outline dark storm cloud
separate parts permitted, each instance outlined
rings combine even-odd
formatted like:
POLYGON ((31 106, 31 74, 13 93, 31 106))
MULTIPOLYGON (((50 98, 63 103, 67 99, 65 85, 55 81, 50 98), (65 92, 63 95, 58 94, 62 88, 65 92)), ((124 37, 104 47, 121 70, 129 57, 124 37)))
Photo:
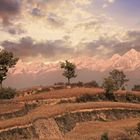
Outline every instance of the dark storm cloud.
POLYGON ((19 12, 20 6, 20 0, 0 0, 0 12, 9 12, 10 14, 14 14, 18 12, 19 12))
POLYGON ((122 55, 132 48, 137 49, 135 50, 140 51, 140 32, 132 31, 127 33, 128 38, 127 40, 122 42, 118 40, 114 39, 109 39, 103 38, 103 37, 96 41, 93 41, 89 43, 81 43, 76 46, 75 45, 76 49, 72 48, 69 40, 69 36, 64 37, 64 39, 62 40, 48 41, 40 43, 36 43, 32 38, 28 37, 23 38, 18 42, 14 43, 16 42, 5 41, 1 44, 6 50, 11 51, 19 57, 21 58, 32 57, 36 57, 39 55, 41 55, 46 58, 53 60, 57 60, 63 58, 63 59, 67 58, 80 56, 84 55, 91 56, 97 56, 101 58, 111 57, 113 54, 117 53, 121 55, 122 55))
POLYGON ((86 54, 90 56, 94 56, 97 55, 102 58, 105 57, 110 57, 114 54, 117 53, 121 55, 122 55, 128 51, 133 48, 134 49, 138 51, 140 51, 140 31, 130 31, 126 34, 128 35, 128 40, 122 42, 118 40, 114 39, 112 39, 100 38, 99 40, 87 43, 82 43, 78 45, 83 47, 80 47, 83 49, 79 50, 81 53, 86 54))
POLYGON ((19 13, 21 4, 21 0, 0 0, 0 16, 3 20, 3 23, 6 24, 9 22, 9 18, 11 15, 15 15, 15 14, 19 13))
POLYGON ((129 31, 128 34, 129 37, 136 39, 140 39, 140 31, 129 31))
POLYGON ((118 52, 119 54, 123 54, 129 50, 133 48, 138 51, 140 51, 140 31, 130 31, 129 30, 128 35, 129 40, 124 42, 119 42, 113 46, 114 50, 114 52, 118 52))
POLYGON ((102 38, 98 39, 98 40, 87 43, 82 43, 78 45, 83 47, 80 47, 83 49, 79 49, 80 53, 87 54, 85 55, 91 56, 95 56, 95 55, 100 57, 102 57, 100 58, 109 57, 114 53, 113 50, 114 45, 118 43, 119 42, 114 39, 115 40, 108 40, 106 38, 102 38))
POLYGON ((35 43, 34 40, 29 37, 25 37, 27 38, 22 38, 19 43, 9 42, 11 41, 4 41, 1 45, 7 50, 13 52, 17 56, 21 58, 31 57, 35 57, 41 54, 43 57, 51 59, 64 58, 62 57, 73 53, 74 50, 67 45, 65 41, 61 40, 51 41, 47 41, 43 43, 35 43))
POLYGON ((8 34, 15 35, 19 35, 25 33, 25 32, 22 28, 14 26, 7 26, 0 31, 3 31, 10 33, 8 34))

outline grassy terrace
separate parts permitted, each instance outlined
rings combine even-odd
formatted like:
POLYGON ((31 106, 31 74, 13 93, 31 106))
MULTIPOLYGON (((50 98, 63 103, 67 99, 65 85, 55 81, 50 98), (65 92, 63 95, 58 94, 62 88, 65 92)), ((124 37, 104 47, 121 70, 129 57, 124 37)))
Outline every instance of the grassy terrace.
POLYGON ((109 102, 92 102, 88 103, 82 103, 60 104, 51 106, 46 104, 39 107, 33 110, 26 115, 22 117, 19 117, 7 120, 0 121, 0 128, 1 130, 7 128, 9 128, 17 126, 19 127, 25 125, 29 124, 36 120, 40 118, 47 118, 52 117, 63 114, 66 112, 71 112, 76 111, 87 110, 91 109, 94 110, 99 109, 97 110, 112 109, 121 109, 136 110, 140 110, 140 104, 125 103, 109 102))
MULTIPOLYGON (((75 97, 85 94, 93 95, 98 94, 103 94, 104 92, 104 90, 100 88, 74 88, 70 89, 63 89, 45 92, 37 94, 35 94, 23 97, 18 97, 13 100, 18 101, 25 101, 40 100, 51 99, 55 99, 68 98, 75 97)), ((136 96, 140 96, 140 92, 136 92, 132 91, 128 92, 129 91, 119 91, 115 92, 115 94, 120 95, 131 94, 136 96)))
POLYGON ((24 104, 18 103, 4 102, 0 102, 0 114, 8 113, 17 111, 23 108, 24 108, 24 104))

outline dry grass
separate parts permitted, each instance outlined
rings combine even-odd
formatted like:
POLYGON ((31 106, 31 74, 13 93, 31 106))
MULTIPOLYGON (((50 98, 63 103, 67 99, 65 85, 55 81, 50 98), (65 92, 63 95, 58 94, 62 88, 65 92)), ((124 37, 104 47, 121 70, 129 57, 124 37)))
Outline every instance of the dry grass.
POLYGON ((97 109, 101 110, 108 109, 125 109, 140 110, 140 105, 138 104, 123 103, 103 102, 95 102, 93 103, 83 103, 75 104, 77 103, 71 104, 62 104, 50 106, 51 105, 43 105, 33 110, 26 115, 22 117, 15 118, 7 120, 0 121, 0 129, 2 129, 17 126, 22 126, 30 123, 37 119, 42 118, 48 118, 63 114, 63 113, 68 112, 78 111, 82 110, 97 109))
POLYGON ((140 96, 140 92, 138 91, 127 91, 123 90, 119 90, 113 93, 120 94, 132 94, 136 96, 140 96))
POLYGON ((114 137, 122 135, 126 133, 125 130, 125 129, 132 128, 136 128, 137 124, 140 120, 140 118, 137 118, 133 119, 128 119, 120 120, 109 122, 96 122, 94 121, 84 122, 77 125, 76 126, 73 130, 69 132, 65 135, 65 139, 69 139, 74 140, 74 139, 81 140, 86 140, 91 138, 98 140, 98 139, 100 140, 100 137, 103 133, 108 132, 109 136, 114 137))
POLYGON ((20 110, 24 107, 24 104, 19 103, 15 103, 6 101, 5 103, 4 101, 0 103, 0 114, 8 113, 13 112, 20 110))
MULTIPOLYGON (((69 98, 82 95, 85 94, 93 95, 95 94, 99 94, 104 92, 104 90, 100 88, 74 88, 70 89, 63 89, 57 90, 46 92, 45 92, 38 94, 31 95, 23 97, 18 97, 13 100, 18 101, 27 101, 38 100, 53 99, 68 98, 69 98)), ((122 91, 118 91, 114 93, 117 94, 125 94, 127 93, 132 94, 138 96, 140 96, 140 92, 132 92, 122 91)))
POLYGON ((55 99, 64 98, 68 98, 72 97, 77 96, 88 93, 89 94, 94 94, 103 93, 103 89, 97 88, 74 88, 70 89, 65 89, 55 90, 47 92, 45 92, 38 94, 30 95, 28 96, 15 98, 15 100, 24 101, 38 100, 47 99, 55 99))
MULTIPOLYGON (((88 102, 86 103, 68 103, 52 105, 44 104, 41 106, 29 112, 27 115, 20 117, 0 121, 0 130, 4 129, 8 129, 14 127, 18 127, 30 124, 34 121, 40 118, 46 118, 55 117, 55 116, 64 114, 66 112, 76 112, 86 110, 92 110, 96 109, 100 110, 111 109, 125 109, 140 110, 140 104, 125 103, 113 102, 88 102)), ((22 108, 23 104, 18 102, 22 102, 24 103, 27 101, 41 100, 54 99, 59 99, 77 97, 86 94, 92 95, 105 93, 104 92, 104 90, 100 88, 74 88, 70 89, 65 89, 55 90, 38 94, 31 95, 23 97, 17 97, 9 101, 0 101, 0 114, 8 112, 14 112, 14 111, 22 108)), ((92 132, 88 129, 88 125, 91 129, 93 133, 96 126, 97 130, 103 132, 102 129, 108 129, 109 130, 112 126, 116 127, 116 128, 121 130, 121 127, 125 126, 128 124, 130 127, 131 123, 133 126, 133 122, 131 121, 128 123, 128 121, 121 122, 117 121, 117 122, 108 123, 104 124, 103 123, 95 124, 94 122, 92 129, 88 124, 82 125, 80 127, 76 127, 69 135, 68 137, 74 135, 78 134, 79 135, 82 133, 88 133, 92 132), (80 132, 81 127, 85 128, 86 129, 85 132, 81 131, 80 132), (102 128, 100 130, 97 128, 102 128), (101 127, 101 125, 105 126, 101 127), (120 128, 119 126, 120 124, 121 126, 120 128)), ((140 92, 139 92, 118 91, 114 93, 116 94, 125 95, 126 93, 133 94, 137 96, 140 96, 140 92)), ((116 130, 115 128, 113 129, 116 130)))

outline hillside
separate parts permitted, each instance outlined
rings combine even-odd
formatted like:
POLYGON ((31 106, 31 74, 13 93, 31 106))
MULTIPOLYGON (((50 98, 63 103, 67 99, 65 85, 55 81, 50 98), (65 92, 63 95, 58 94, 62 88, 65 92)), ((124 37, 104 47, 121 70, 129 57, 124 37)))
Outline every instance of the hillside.
POLYGON ((135 140, 140 138, 139 133, 137 129, 137 125, 140 121, 140 92, 136 92, 120 91, 114 93, 115 97, 115 101, 111 100, 107 97, 106 97, 103 89, 95 88, 88 88, 80 87, 72 88, 62 87, 58 89, 54 89, 57 87, 36 87, 17 91, 17 96, 13 99, 8 101, 1 100, 0 102, 2 109, 0 109, 0 140, 35 139, 42 139, 49 140, 53 139, 78 140, 85 140, 92 139, 99 140, 104 133, 108 134, 109 139, 114 140, 114 139, 118 140, 123 138, 128 139, 135 140))

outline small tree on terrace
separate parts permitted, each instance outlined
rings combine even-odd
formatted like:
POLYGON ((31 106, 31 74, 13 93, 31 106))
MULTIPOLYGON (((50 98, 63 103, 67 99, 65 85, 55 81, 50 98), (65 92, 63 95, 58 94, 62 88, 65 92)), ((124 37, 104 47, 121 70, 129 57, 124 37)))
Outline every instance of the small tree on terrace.
POLYGON ((17 64, 18 58, 14 58, 13 53, 11 52, 5 51, 7 50, 2 50, 0 53, 0 88, 2 88, 2 84, 3 80, 5 80, 7 76, 7 73, 10 67, 11 69, 14 65, 15 67, 16 62, 17 64))
POLYGON ((69 85, 70 83, 70 79, 73 78, 77 77, 76 73, 75 75, 75 71, 76 67, 75 64, 72 63, 66 60, 66 61, 61 63, 61 68, 64 69, 63 76, 65 76, 67 78, 68 82, 69 85))
POLYGON ((114 90, 116 90, 115 81, 110 77, 106 77, 108 78, 104 78, 103 85, 104 90, 105 88, 106 93, 113 93, 114 90))
POLYGON ((113 70, 109 73, 111 78, 114 80, 115 84, 115 86, 116 90, 117 90, 121 89, 124 85, 125 83, 129 81, 123 71, 122 71, 115 69, 113 70))
POLYGON ((113 93, 114 90, 118 90, 123 87, 126 82, 129 81, 123 71, 121 71, 114 69, 116 70, 114 70, 110 72, 108 77, 104 79, 103 86, 107 94, 108 93, 113 93))

